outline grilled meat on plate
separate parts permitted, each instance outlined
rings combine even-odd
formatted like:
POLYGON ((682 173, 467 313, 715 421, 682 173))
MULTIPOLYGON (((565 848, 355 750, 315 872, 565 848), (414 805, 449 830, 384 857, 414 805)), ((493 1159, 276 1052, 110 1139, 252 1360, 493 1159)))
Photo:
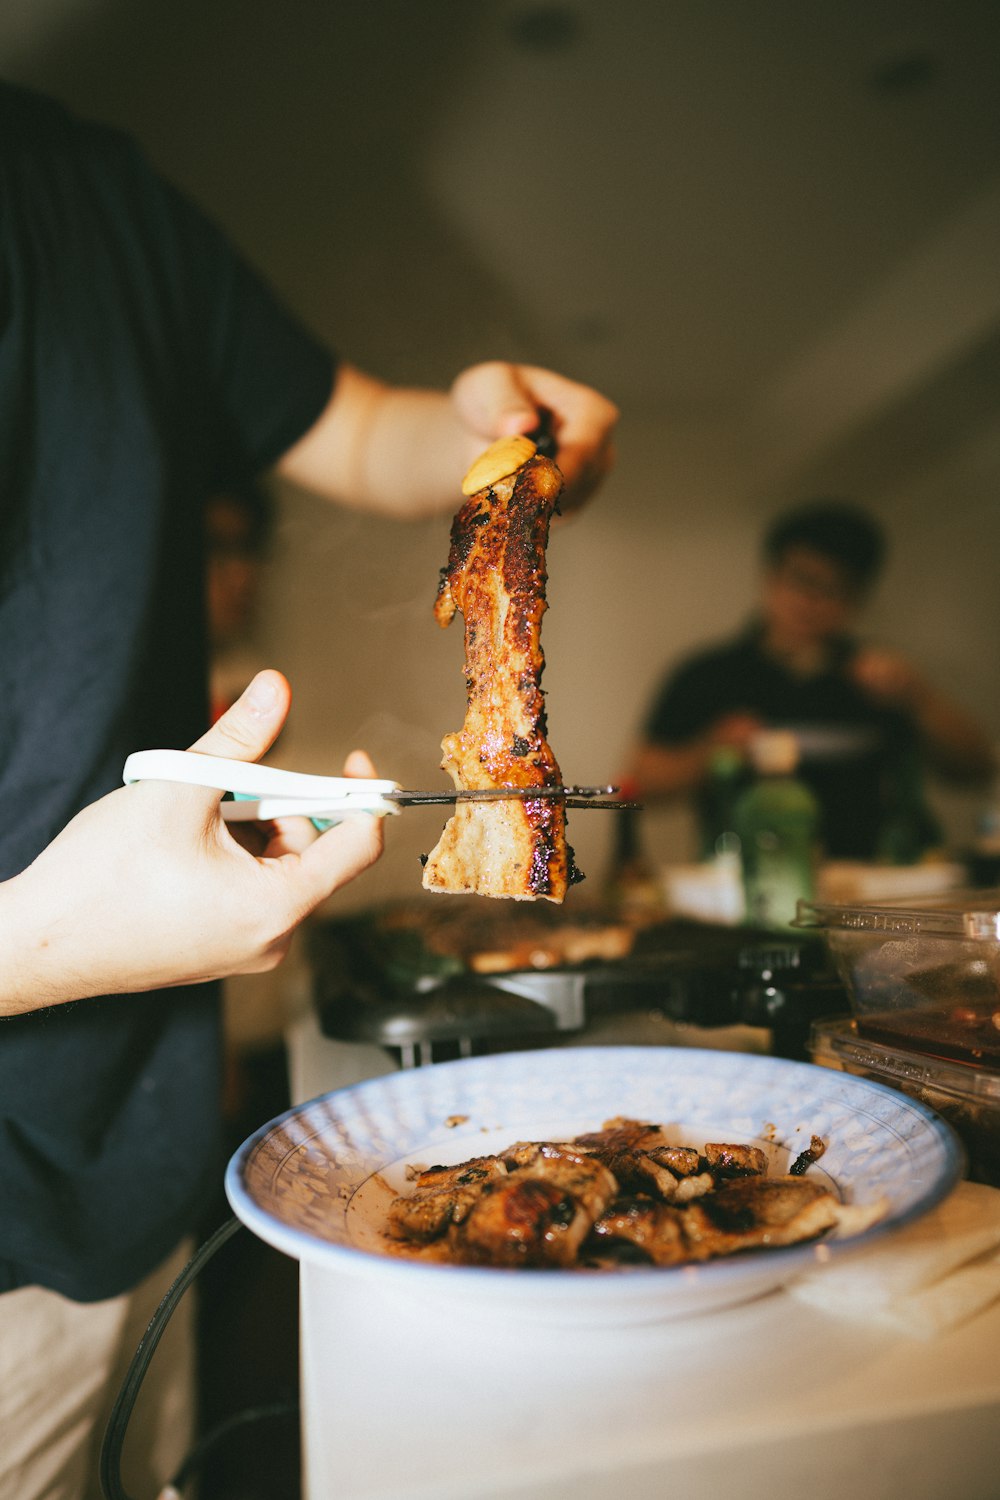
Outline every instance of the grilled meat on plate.
POLYGON ((479 1157, 452 1167, 433 1167, 419 1174, 414 1191, 396 1199, 390 1210, 389 1231, 397 1252, 460 1263, 529 1268, 601 1267, 639 1262, 662 1266, 701 1261, 746 1250, 800 1243, 838 1227, 850 1233, 871 1223, 881 1210, 870 1205, 855 1223, 856 1210, 843 1207, 825 1182, 794 1175, 768 1177, 766 1153, 746 1144, 707 1143, 702 1151, 669 1143, 662 1127, 617 1117, 569 1142, 516 1142, 496 1156, 479 1157))

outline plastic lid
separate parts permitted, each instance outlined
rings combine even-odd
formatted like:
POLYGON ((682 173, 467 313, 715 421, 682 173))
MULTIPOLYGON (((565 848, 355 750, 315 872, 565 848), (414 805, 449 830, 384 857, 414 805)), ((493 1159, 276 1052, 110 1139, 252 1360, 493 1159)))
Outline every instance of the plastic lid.
POLYGON ((799 900, 794 927, 835 931, 879 932, 908 935, 915 934, 992 942, 1000 941, 1000 889, 983 890, 958 890, 924 899, 902 898, 897 901, 885 900, 877 904, 842 905, 799 900))
POLYGON ((831 1056, 846 1064, 864 1068, 896 1086, 903 1084, 937 1090, 961 1099, 1000 1108, 1000 1074, 994 1071, 972 1067, 967 1063, 947 1060, 916 1051, 889 1046, 858 1037, 854 1020, 838 1019, 813 1022, 809 1039, 809 1049, 814 1062, 820 1063, 831 1056))

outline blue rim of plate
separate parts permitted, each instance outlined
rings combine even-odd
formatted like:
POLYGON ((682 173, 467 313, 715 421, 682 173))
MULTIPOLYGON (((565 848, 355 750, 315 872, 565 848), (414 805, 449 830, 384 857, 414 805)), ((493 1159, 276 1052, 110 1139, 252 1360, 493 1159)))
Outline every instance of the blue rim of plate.
MULTIPOLYGON (((693 1048, 605 1046, 558 1048, 496 1054, 391 1073, 327 1093, 291 1108, 256 1130, 232 1156, 225 1172, 225 1191, 235 1215, 262 1240, 298 1260, 348 1272, 407 1278, 411 1282, 497 1288, 501 1281, 514 1281, 520 1290, 551 1294, 555 1283, 636 1289, 714 1283, 760 1274, 777 1283, 798 1266, 863 1246, 924 1216, 948 1196, 966 1169, 965 1149, 951 1126, 926 1104, 884 1084, 814 1064, 759 1055, 693 1048), (387 1139, 370 1155, 360 1150, 358 1162, 334 1193, 324 1184, 314 1193, 319 1215, 346 1218, 351 1202, 372 1176, 420 1153, 429 1162, 435 1144, 446 1146, 455 1129, 448 1121, 465 1103, 466 1090, 485 1079, 488 1097, 534 1073, 558 1072, 585 1073, 588 1063, 606 1080, 618 1069, 659 1074, 658 1061, 666 1075, 679 1067, 701 1089, 706 1075, 721 1074, 731 1091, 752 1082, 755 1095, 773 1081, 797 1084, 807 1097, 844 1108, 849 1117, 865 1119, 887 1137, 882 1154, 897 1141, 904 1161, 911 1139, 922 1143, 936 1159, 917 1165, 917 1191, 902 1205, 854 1236, 758 1250, 679 1267, 629 1267, 627 1271, 517 1270, 422 1262, 381 1253, 293 1225, 247 1185, 248 1171, 269 1174, 273 1182, 289 1172, 292 1160, 305 1161, 304 1176, 312 1192, 318 1179, 308 1158, 324 1128, 338 1132, 338 1162, 327 1160, 336 1172, 358 1147, 351 1137, 351 1125, 362 1121, 360 1140, 386 1102, 404 1108, 430 1093, 432 1102, 417 1110, 417 1130, 431 1127, 429 1136, 403 1136, 392 1144, 393 1119, 387 1139)), ((799 1147, 806 1145, 819 1110, 799 1121, 799 1147)), ((509 1141, 520 1138, 516 1109, 513 1118, 489 1126, 508 1131, 509 1141)), ((739 1132, 749 1138, 766 1140, 759 1127, 739 1132)), ((584 1119, 578 1129, 594 1128, 602 1122, 584 1119)), ((725 1121, 719 1127, 737 1136, 737 1127, 725 1121)), ((654 1119, 652 1112, 636 1109, 636 1117, 654 1119)), ((778 1137, 792 1155, 797 1144, 778 1137)), ((828 1152, 836 1162, 837 1142, 830 1142, 828 1152)), ((700 1124, 684 1115, 686 1129, 700 1124)), ((531 1106, 537 1119, 544 1107, 531 1106)))

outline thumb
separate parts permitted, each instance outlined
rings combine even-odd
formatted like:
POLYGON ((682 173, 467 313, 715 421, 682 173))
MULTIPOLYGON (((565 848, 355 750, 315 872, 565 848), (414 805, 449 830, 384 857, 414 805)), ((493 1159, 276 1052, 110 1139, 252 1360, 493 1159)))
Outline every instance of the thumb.
POLYGON ((257 674, 240 697, 201 738, 190 747, 193 751, 244 761, 256 761, 270 748, 285 722, 291 702, 291 689, 285 677, 277 670, 267 669, 257 674))
POLYGON ((452 387, 452 399, 459 417, 472 431, 489 440, 525 434, 537 427, 539 419, 538 407, 527 384, 521 377, 518 366, 503 361, 488 361, 469 368, 458 377, 452 387))

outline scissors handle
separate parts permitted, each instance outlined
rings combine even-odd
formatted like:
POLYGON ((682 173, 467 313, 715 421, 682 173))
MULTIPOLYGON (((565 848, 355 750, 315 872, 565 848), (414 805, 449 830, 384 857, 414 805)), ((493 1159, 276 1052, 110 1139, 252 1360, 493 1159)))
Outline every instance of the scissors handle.
POLYGON ((398 783, 390 780, 318 776, 187 751, 169 750, 146 750, 132 753, 125 762, 122 779, 127 785, 148 778, 213 788, 245 800, 226 804, 225 815, 234 820, 257 817, 263 819, 295 814, 312 816, 314 809, 330 812, 339 811, 396 812, 399 808, 384 799, 384 794, 397 790, 398 783), (252 804, 262 808, 267 803, 269 811, 250 811, 252 804))

